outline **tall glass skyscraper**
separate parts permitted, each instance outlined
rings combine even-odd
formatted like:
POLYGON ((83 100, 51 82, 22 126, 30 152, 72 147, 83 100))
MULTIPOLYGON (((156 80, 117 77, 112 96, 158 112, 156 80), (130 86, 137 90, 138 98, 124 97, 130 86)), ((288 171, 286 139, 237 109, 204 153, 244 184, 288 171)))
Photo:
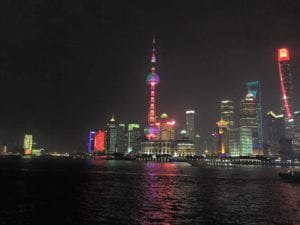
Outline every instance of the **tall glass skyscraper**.
POLYGON ((140 150, 140 145, 139 138, 141 137, 140 124, 136 123, 129 123, 128 126, 128 146, 127 144, 128 148, 127 151, 128 153, 132 152, 136 152, 140 150))
POLYGON ((195 139, 195 111, 193 110, 189 110, 187 111, 186 112, 186 126, 187 138, 192 141, 196 140, 195 139))
POLYGON ((252 133, 251 129, 247 128, 233 128, 235 129, 230 129, 228 133, 229 139, 228 137, 229 154, 231 157, 248 156, 252 155, 253 154, 252 141, 252 133))
POLYGON ((258 115, 257 110, 258 112, 258 104, 256 99, 251 92, 249 92, 244 99, 241 100, 240 107, 240 127, 242 128, 246 128, 251 129, 252 133, 253 145, 253 149, 257 150, 253 153, 256 155, 263 155, 263 151, 259 138, 259 130, 258 115))
POLYGON ((126 153, 127 149, 126 132, 126 125, 123 123, 121 123, 117 125, 117 133, 116 148, 116 152, 121 153, 126 153))
POLYGON ((107 125, 108 129, 107 128, 106 145, 106 150, 108 154, 112 154, 118 152, 115 150, 117 150, 116 146, 117 140, 117 131, 116 122, 114 117, 113 115, 110 121, 107 125))
POLYGON ((264 140, 263 129, 262 110, 262 103, 261 90, 260 81, 250 81, 252 82, 247 82, 247 86, 248 92, 249 93, 254 97, 257 105, 257 111, 256 109, 257 114, 258 132, 258 145, 259 143, 261 150, 263 147, 264 140))
POLYGON ((232 100, 228 100, 222 100, 221 103, 221 119, 222 119, 228 122, 229 129, 235 127, 236 124, 235 119, 235 111, 234 102, 232 100))
POLYGON ((282 111, 284 115, 286 133, 286 137, 289 138, 293 138, 294 134, 294 95, 293 78, 291 73, 290 64, 290 53, 288 49, 286 48, 282 48, 278 49, 278 62, 279 76, 281 89, 282 99, 282 111))

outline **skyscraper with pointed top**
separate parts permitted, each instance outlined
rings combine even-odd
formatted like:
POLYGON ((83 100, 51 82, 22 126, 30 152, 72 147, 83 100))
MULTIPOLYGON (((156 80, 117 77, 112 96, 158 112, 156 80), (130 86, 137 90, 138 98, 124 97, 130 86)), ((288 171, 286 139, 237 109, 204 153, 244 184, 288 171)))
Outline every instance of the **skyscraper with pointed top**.
POLYGON ((106 153, 111 154, 116 153, 117 151, 116 145, 117 143, 117 132, 116 121, 114 117, 114 115, 112 115, 112 117, 107 125, 107 129, 106 144, 106 153))
POLYGON ((156 43, 155 36, 153 36, 152 47, 151 67, 151 71, 147 74, 146 81, 149 86, 149 105, 148 118, 148 122, 147 126, 144 131, 146 136, 149 140, 154 140, 158 139, 159 133, 159 124, 157 123, 156 104, 156 88, 160 81, 160 77, 159 76, 156 72, 156 50, 155 45, 156 43))

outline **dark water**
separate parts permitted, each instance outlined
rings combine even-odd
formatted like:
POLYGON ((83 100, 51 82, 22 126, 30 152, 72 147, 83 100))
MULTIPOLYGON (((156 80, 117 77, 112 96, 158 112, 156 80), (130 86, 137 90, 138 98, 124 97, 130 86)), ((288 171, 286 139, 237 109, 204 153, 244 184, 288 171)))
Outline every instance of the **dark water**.
POLYGON ((90 224, 249 224, 300 224, 300 185, 284 182, 277 175, 279 169, 269 168, 196 168, 184 163, 171 164, 173 163, 149 163, 130 161, 102 161, 66 160, 40 160, 26 160, 0 161, 0 224, 90 224))

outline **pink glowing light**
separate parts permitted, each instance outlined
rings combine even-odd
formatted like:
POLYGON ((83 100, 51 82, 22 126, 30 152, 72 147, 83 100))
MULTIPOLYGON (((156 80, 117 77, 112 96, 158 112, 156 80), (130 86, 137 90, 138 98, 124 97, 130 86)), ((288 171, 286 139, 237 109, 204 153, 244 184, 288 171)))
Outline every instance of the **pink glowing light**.
POLYGON ((289 53, 287 49, 279 49, 278 52, 278 57, 279 61, 278 63, 280 79, 281 90, 282 92, 284 105, 286 113, 289 120, 292 117, 290 107, 288 101, 284 84, 283 80, 283 76, 281 68, 280 62, 285 60, 289 60, 289 53))

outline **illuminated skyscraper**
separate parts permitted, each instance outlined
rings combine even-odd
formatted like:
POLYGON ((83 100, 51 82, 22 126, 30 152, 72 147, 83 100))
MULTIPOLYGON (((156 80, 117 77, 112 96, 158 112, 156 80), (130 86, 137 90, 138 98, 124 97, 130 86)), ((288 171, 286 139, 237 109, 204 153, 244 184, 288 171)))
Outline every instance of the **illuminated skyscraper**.
POLYGON ((257 155, 263 155, 263 151, 262 146, 259 139, 259 132, 258 115, 257 110, 258 112, 258 104, 255 97, 249 92, 244 99, 241 100, 240 107, 240 127, 242 128, 246 128, 251 129, 252 133, 254 154, 257 155))
POLYGON ((31 134, 26 134, 25 133, 23 146, 24 150, 24 155, 30 155, 32 153, 33 137, 31 134))
POLYGON ((164 112, 161 116, 160 121, 160 140, 175 140, 175 121, 169 118, 167 114, 165 113, 164 112))
POLYGON ((285 123, 286 135, 289 138, 293 138, 294 134, 293 127, 294 129, 294 114, 293 116, 294 108, 294 99, 293 80, 290 68, 290 54, 288 49, 286 48, 281 48, 279 49, 278 50, 278 65, 280 82, 282 98, 282 109, 284 116, 285 123))
POLYGON ((297 152, 298 155, 300 155, 300 111, 295 111, 294 114, 294 140, 293 140, 295 148, 294 146, 294 148, 297 152))
POLYGON ((138 152, 140 149, 140 143, 139 139, 141 135, 140 126, 140 124, 136 123, 129 123, 128 126, 128 147, 127 151, 128 153, 133 152, 138 152))
POLYGON ((235 109, 233 101, 229 100, 222 100, 221 103, 221 118, 229 123, 229 128, 231 128, 235 127, 236 122, 235 121, 235 109))
POLYGON ((228 139, 227 134, 229 126, 229 122, 222 119, 216 123, 217 125, 216 137, 217 139, 217 154, 222 157, 227 155, 228 153, 228 139))
POLYGON ((89 132, 88 147, 88 152, 91 153, 94 151, 95 137, 96 132, 95 131, 91 131, 89 132))
POLYGON ((104 152, 105 150, 105 131, 103 131, 99 130, 96 134, 95 132, 94 143, 94 152, 104 152))
POLYGON ((151 68, 151 72, 147 75, 146 80, 146 81, 150 88, 150 93, 148 117, 148 125, 145 129, 145 134, 149 141, 150 140, 157 140, 159 135, 159 125, 157 124, 156 105, 156 87, 159 83, 160 82, 160 78, 158 74, 156 72, 156 68, 155 66, 156 62, 156 58, 155 39, 153 36, 153 41, 152 56, 151 61, 152 65, 151 68))
POLYGON ((119 153, 126 153, 127 151, 127 138, 126 125, 123 123, 117 125, 117 135, 116 146, 117 150, 115 150, 119 153))
POLYGON ((235 129, 230 129, 228 133, 228 143, 229 155, 232 157, 246 156, 250 156, 253 154, 253 150, 252 145, 253 145, 252 140, 252 133, 251 129, 247 128, 233 128, 235 129))
POLYGON ((193 110, 189 110, 187 111, 186 112, 186 127, 185 129, 187 133, 187 138, 192 141, 196 140, 195 139, 195 111, 193 110))
POLYGON ((117 152, 116 144, 117 140, 117 133, 116 122, 114 117, 113 115, 109 123, 107 124, 108 128, 106 139, 106 149, 107 153, 112 154, 117 152))
POLYGON ((264 138, 263 133, 263 127, 262 114, 262 110, 261 105, 262 107, 261 92, 260 81, 250 81, 252 82, 247 82, 247 86, 248 92, 249 93, 255 98, 256 104, 257 121, 258 127, 258 145, 261 145, 259 146, 258 146, 261 150, 263 147, 264 138))
POLYGON ((275 156, 280 154, 280 141, 285 139, 285 135, 284 116, 282 115, 277 115, 271 111, 267 113, 268 130, 269 140, 270 149, 269 153, 270 155, 275 156))

